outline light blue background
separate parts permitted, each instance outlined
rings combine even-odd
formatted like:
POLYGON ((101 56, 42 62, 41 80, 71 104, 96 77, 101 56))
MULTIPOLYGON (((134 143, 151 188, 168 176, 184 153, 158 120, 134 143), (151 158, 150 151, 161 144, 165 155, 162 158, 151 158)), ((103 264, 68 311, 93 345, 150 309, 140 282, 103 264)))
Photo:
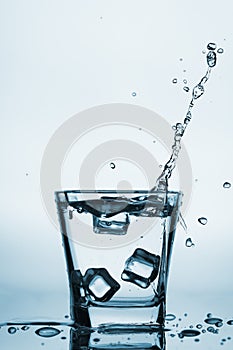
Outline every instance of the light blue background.
POLYGON ((222 186, 225 181, 233 182, 232 149, 233 145, 232 130, 232 83, 233 79, 232 20, 232 6, 230 1, 224 0, 219 2, 178 0, 174 1, 107 1, 11 0, 0 2, 1 62, 0 71, 1 107, 1 166, 0 181, 1 185, 0 276, 0 321, 14 319, 63 319, 68 312, 68 295, 65 266, 59 233, 51 223, 43 208, 40 192, 40 165, 46 145, 57 128, 71 116, 89 107, 109 103, 132 103, 154 110, 166 119, 171 125, 183 119, 191 96, 183 91, 182 79, 187 79, 191 89, 206 72, 205 56, 201 52, 211 40, 224 49, 224 54, 218 56, 218 63, 206 87, 206 93, 196 104, 192 121, 183 140, 191 159, 194 181, 191 204, 185 216, 189 232, 196 245, 189 249, 184 247, 185 236, 182 229, 178 230, 169 285, 169 311, 174 311, 177 315, 187 311, 191 317, 202 318, 209 310, 224 317, 232 317, 233 284, 232 275, 232 210, 233 188, 224 190, 222 186), (202 227, 196 220, 201 216, 206 216, 209 223, 202 227), (170 83, 174 77, 178 77, 178 85, 170 83), (132 98, 133 90, 138 94, 132 98))

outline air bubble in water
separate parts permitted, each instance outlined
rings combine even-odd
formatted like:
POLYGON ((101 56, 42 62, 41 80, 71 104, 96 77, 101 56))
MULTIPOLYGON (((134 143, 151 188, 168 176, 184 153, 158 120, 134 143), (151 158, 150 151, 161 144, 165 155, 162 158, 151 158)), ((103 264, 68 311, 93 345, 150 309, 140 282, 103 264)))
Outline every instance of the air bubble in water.
POLYGON ((214 43, 208 43, 207 48, 209 50, 215 50, 217 47, 218 46, 214 43))
POLYGON ((116 165, 115 167, 115 163, 111 162, 110 165, 111 169, 115 169, 116 165))
POLYGON ((216 65, 217 57, 216 53, 213 51, 209 51, 206 57, 207 57, 207 63, 210 68, 214 67, 216 65))
POLYGON ((8 333, 11 334, 15 334, 17 330, 15 327, 9 327, 8 329, 8 333))
POLYGON ((176 84, 177 82, 177 78, 174 78, 172 81, 172 83, 176 84))
POLYGON ((225 51, 221 48, 219 48, 217 51, 217 53, 221 54, 225 51))
POLYGON ((43 337, 47 338, 56 336, 56 335, 60 334, 61 331, 55 328, 51 327, 44 327, 39 329, 38 329, 34 332, 38 335, 42 337, 43 337))
POLYGON ((191 247, 195 245, 192 241, 192 240, 193 239, 189 238, 185 240, 187 241, 185 243, 186 247, 191 247))
POLYGON ((198 218, 198 222, 202 224, 202 225, 206 225, 208 221, 207 218, 203 217, 199 217, 201 218, 198 218))
POLYGON ((193 99, 196 99, 203 95, 204 91, 204 87, 200 84, 196 85, 193 89, 192 95, 193 99))
POLYGON ((231 183, 227 182, 226 181, 223 185, 224 188, 230 188, 231 187, 231 183))
POLYGON ((168 314, 165 316, 165 320, 168 321, 172 321, 176 319, 176 316, 173 314, 168 314))
POLYGON ((185 86, 184 85, 183 89, 185 92, 189 92, 189 87, 185 86))
POLYGON ((135 97, 137 95, 136 92, 132 92, 132 96, 135 97))

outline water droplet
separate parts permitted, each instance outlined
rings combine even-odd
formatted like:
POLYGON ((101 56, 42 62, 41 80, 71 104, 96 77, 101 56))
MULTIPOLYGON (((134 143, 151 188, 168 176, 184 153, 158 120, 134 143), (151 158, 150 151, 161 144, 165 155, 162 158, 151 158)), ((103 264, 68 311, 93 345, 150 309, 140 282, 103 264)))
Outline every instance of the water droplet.
POLYGON ((185 92, 189 92, 189 87, 185 86, 184 85, 183 89, 185 92))
POLYGON ((26 177, 27 176, 30 174, 26 173, 26 177))
POLYGON ((192 95, 193 99, 196 99, 203 95, 204 91, 204 87, 200 84, 196 85, 193 89, 192 95))
POLYGON ((218 322, 215 324, 217 328, 218 326, 219 328, 223 326, 223 323, 222 322, 218 322))
POLYGON ((44 344, 46 343, 41 343, 42 346, 46 345, 44 344))
POLYGON ((211 326, 207 328, 207 331, 211 333, 214 333, 214 328, 211 326))
POLYGON ((193 329, 193 325, 189 325, 191 326, 188 328, 193 329))
POLYGON ((132 92, 132 96, 135 97, 137 95, 136 92, 132 92))
POLYGON ((64 336, 62 336, 61 339, 64 340, 67 338, 64 336))
POLYGON ((189 315, 186 313, 184 313, 184 317, 187 317, 189 315))
POLYGON ((173 314, 168 314, 165 316, 165 320, 168 321, 172 321, 176 319, 176 316, 173 314))
POLYGON ((233 320, 228 320, 227 323, 229 325, 233 325, 233 320))
POLYGON ((21 329, 21 330, 25 331, 29 330, 30 327, 25 325, 26 326, 22 326, 21 329))
POLYGON ((175 337, 177 335, 173 334, 170 334, 170 337, 175 337))
POLYGON ((176 79, 178 78, 174 78, 172 81, 172 83, 176 84, 178 80, 176 79))
POLYGON ((184 84, 187 84, 187 80, 185 78, 183 81, 184 84))
POLYGON ((69 315, 65 315, 64 318, 69 318, 69 315))
POLYGON ((216 64, 217 60, 217 56, 215 52, 213 51, 209 51, 207 55, 207 63, 210 68, 214 67, 216 64))
POLYGON ((219 48, 217 51, 217 53, 221 54, 225 51, 221 48, 219 48))
POLYGON ((197 338, 193 340, 196 342, 199 342, 201 340, 197 338))
POLYGON ((201 329, 203 326, 201 324, 197 324, 196 327, 196 328, 201 329))
POLYGON ((207 48, 209 50, 215 50, 217 47, 218 46, 214 43, 208 43, 207 48))
POLYGON ((206 330, 204 329, 203 328, 202 333, 206 333, 206 330))
POLYGON ((198 222, 202 224, 202 225, 206 225, 208 221, 207 218, 203 217, 199 217, 201 218, 198 218, 198 222))
POLYGON ((55 336, 59 334, 60 334, 61 331, 55 328, 51 327, 44 327, 39 329, 38 329, 34 332, 38 335, 42 337, 48 338, 51 337, 55 336))
POLYGON ((212 318, 208 318, 203 321, 208 324, 215 325, 218 323, 222 323, 224 321, 222 319, 213 317, 212 318))
POLYGON ((187 238, 189 239, 186 239, 185 245, 187 246, 185 247, 191 247, 196 245, 193 243, 191 238, 187 238))
POLYGON ((9 327, 8 329, 8 333, 11 334, 15 334, 17 330, 15 327, 9 327))
POLYGON ((231 337, 227 337, 228 340, 231 340, 231 337))
POLYGON ((186 330, 182 330, 178 335, 180 338, 187 337, 194 337, 200 335, 200 332, 196 330, 192 329, 184 329, 186 330))
POLYGON ((230 188, 231 187, 231 183, 227 182, 226 181, 223 185, 224 188, 230 188))
POLYGON ((211 318, 212 317, 212 313, 208 313, 207 316, 207 318, 211 318))
POLYGON ((111 162, 110 165, 111 169, 115 169, 116 165, 115 167, 115 163, 111 162))
POLYGON ((204 50, 201 52, 204 54, 206 54, 206 51, 204 50))
POLYGON ((160 163, 159 168, 162 168, 162 165, 160 163))
POLYGON ((226 342, 226 339, 224 338, 222 339, 221 340, 221 341, 226 342))
POLYGON ((183 58, 178 59, 181 61, 183 61, 183 58))

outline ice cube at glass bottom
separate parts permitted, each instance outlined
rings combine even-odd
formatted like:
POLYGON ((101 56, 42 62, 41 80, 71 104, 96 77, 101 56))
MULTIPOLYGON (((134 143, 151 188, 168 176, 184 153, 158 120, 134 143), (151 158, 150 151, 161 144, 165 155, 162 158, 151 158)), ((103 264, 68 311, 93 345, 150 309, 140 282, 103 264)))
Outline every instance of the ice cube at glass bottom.
POLYGON ((134 252, 133 255, 126 260, 125 265, 124 271, 123 271, 121 276, 122 280, 133 283, 143 288, 148 288, 151 282, 155 280, 158 274, 159 269, 160 257, 145 250, 141 248, 137 248, 134 252))
POLYGON ((129 217, 127 213, 121 213, 109 218, 99 218, 93 215, 93 229, 95 233, 100 234, 106 234, 121 235, 125 235, 127 232, 128 227, 130 222, 129 217))
POLYGON ((120 286, 118 282, 111 277, 111 276, 105 268, 91 268, 86 271, 86 272, 83 278, 84 286, 90 295, 94 300, 104 302, 110 300, 115 293, 119 290, 120 286))

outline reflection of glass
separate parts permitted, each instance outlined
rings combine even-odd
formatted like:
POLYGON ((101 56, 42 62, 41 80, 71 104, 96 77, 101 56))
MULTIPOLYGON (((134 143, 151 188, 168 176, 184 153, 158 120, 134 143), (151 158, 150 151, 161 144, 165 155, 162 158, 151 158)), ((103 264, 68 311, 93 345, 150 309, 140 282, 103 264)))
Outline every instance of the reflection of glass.
POLYGON ((70 346, 69 350, 90 350, 88 349, 97 350, 101 349, 116 350, 128 349, 139 350, 143 350, 147 349, 150 350, 154 349, 161 350, 165 350, 165 331, 161 328, 154 331, 148 332, 148 328, 146 331, 143 329, 139 331, 129 327, 129 328, 123 330, 123 332, 113 330, 105 332, 104 330, 98 329, 98 332, 88 332, 87 330, 80 328, 75 329, 71 329, 70 334, 70 346))
POLYGON ((132 333, 151 331, 152 327, 156 328, 164 325, 164 321, 166 305, 166 292, 168 272, 179 211, 182 196, 180 192, 117 191, 60 191, 55 194, 67 265, 70 286, 71 304, 71 316, 76 325, 100 330, 106 335, 128 332, 130 327, 132 333))

